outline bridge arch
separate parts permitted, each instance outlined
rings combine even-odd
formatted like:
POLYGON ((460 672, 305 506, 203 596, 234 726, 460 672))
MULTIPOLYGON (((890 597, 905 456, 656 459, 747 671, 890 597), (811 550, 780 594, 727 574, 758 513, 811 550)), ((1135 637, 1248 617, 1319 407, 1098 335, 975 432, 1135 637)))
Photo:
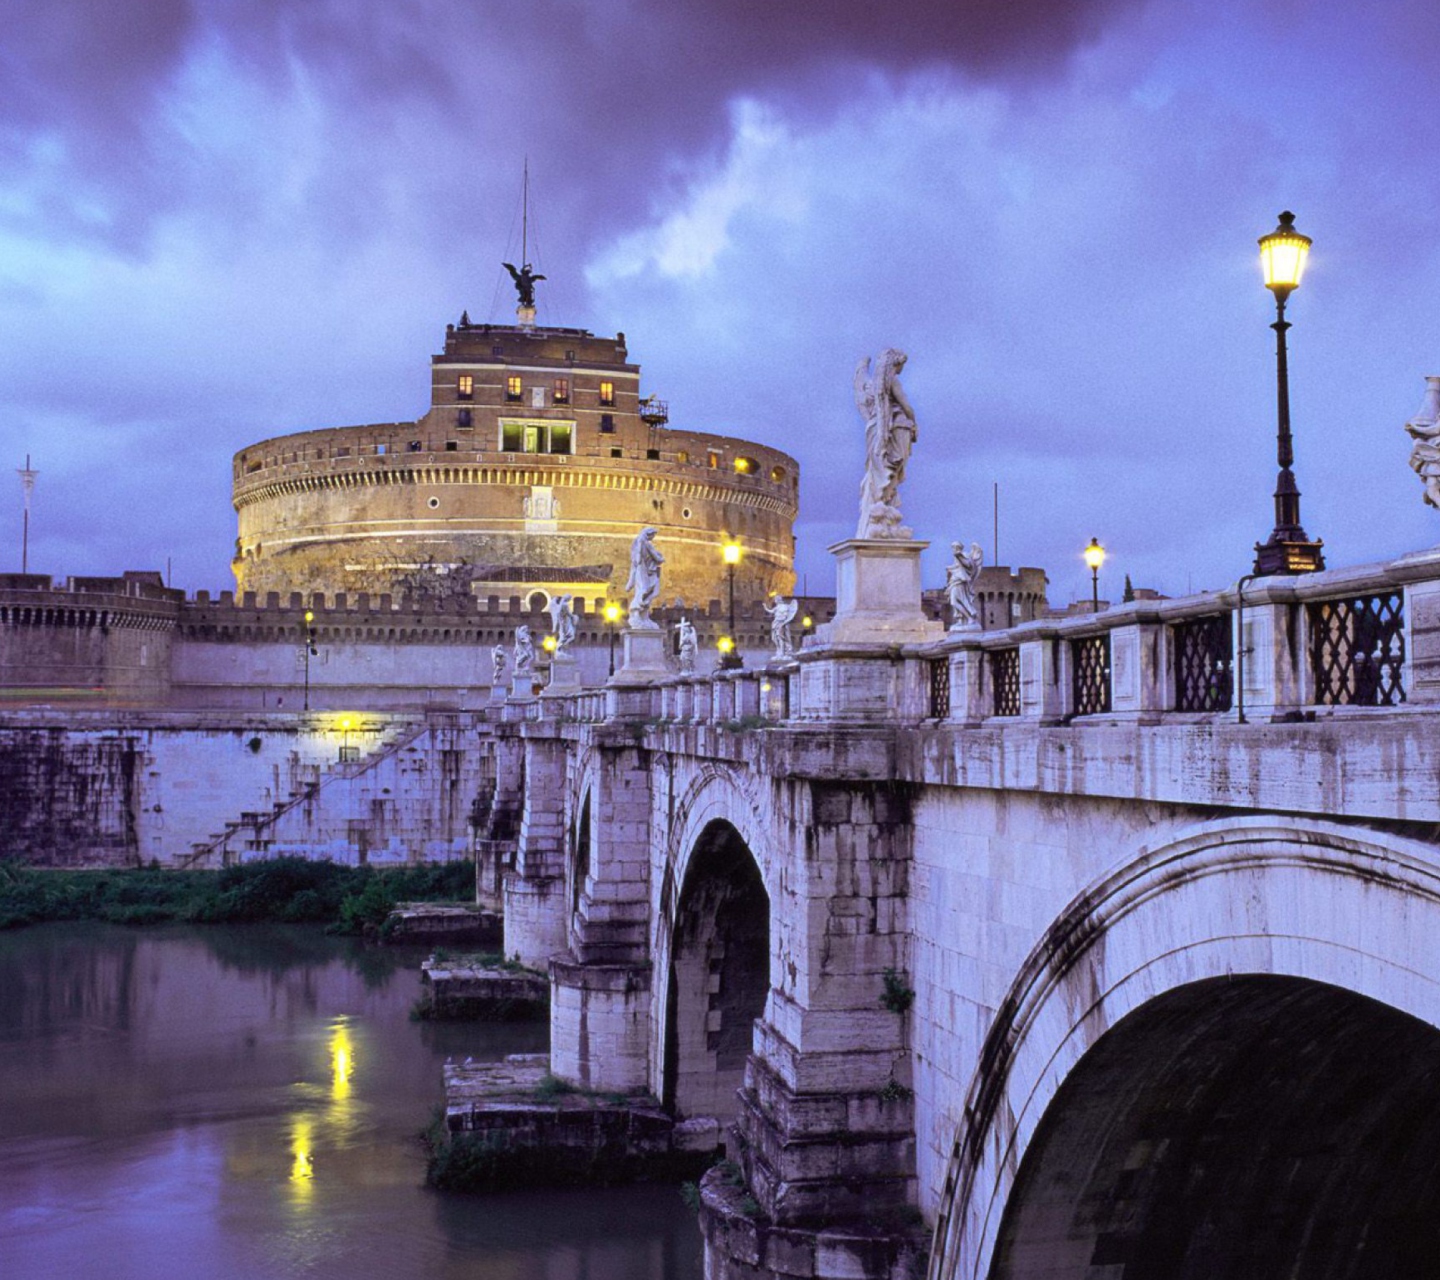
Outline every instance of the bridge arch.
POLYGON ((1310 1274, 1341 1280, 1417 1272, 1406 1252, 1439 1245, 1408 1211, 1415 1194, 1440 1197, 1440 1173, 1407 1165, 1406 1141, 1440 1142, 1440 1125, 1428 1120, 1440 1110, 1440 988, 1424 959, 1440 932, 1440 875, 1434 846, 1365 829, 1274 816, 1204 823, 1130 859, 1073 900, 1026 959, 993 1020, 965 1104, 940 1201, 930 1273, 932 1280, 1009 1280, 1045 1256, 1046 1276, 1112 1276, 1264 1280, 1310 1274), (1242 1235, 1232 1195, 1286 1158, 1294 1194, 1271 1205, 1273 1234, 1309 1249, 1338 1241, 1363 1242, 1328 1270, 1272 1271, 1237 1249, 1242 1235), (1373 1163, 1308 1162, 1284 1146, 1298 1133, 1297 1108, 1310 1114, 1314 1141, 1341 1144, 1365 1138, 1394 1156, 1388 1181, 1373 1163), (1248 1118, 1237 1132, 1251 1139, 1247 1154, 1210 1145, 1204 1171, 1178 1153, 1201 1150, 1204 1114, 1248 1118), (1384 1105, 1356 1109, 1380 1051, 1397 1064, 1384 1105), (1131 1201, 1123 1228, 1111 1213, 1117 1198, 1131 1201), (1193 1109, 1178 1117, 1172 1103, 1183 1094, 1193 1109), (1309 1185, 1314 1193, 1301 1205, 1297 1188, 1309 1185), (1347 1203, 1346 1221, 1325 1225, 1347 1203), (1182 1169, 1196 1184, 1175 1182, 1182 1169))
POLYGON ((764 1013, 770 989, 773 936, 771 894, 766 879, 756 806, 730 769, 707 767, 689 782, 677 802, 662 874, 658 878, 659 909, 655 914, 656 1033, 655 1055, 662 1101, 678 1115, 733 1119, 746 1061, 753 1046, 753 1022, 764 1013))

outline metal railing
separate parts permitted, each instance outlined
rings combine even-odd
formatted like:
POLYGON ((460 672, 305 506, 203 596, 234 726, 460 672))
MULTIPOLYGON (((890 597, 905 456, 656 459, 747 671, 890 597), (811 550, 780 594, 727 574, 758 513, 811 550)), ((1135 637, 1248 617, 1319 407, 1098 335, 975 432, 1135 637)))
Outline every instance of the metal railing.
POLYGON ((1314 678, 1314 701, 1320 705, 1394 706, 1406 700, 1403 675, 1405 656, 1403 593, 1393 592, 1310 603, 1307 607, 1311 644, 1311 661, 1314 678))
POLYGON ((990 669, 993 687, 993 715, 1000 717, 1018 717, 1021 713, 1020 672, 1020 653, 1018 646, 990 651, 989 655, 990 669))
POLYGON ((1175 683, 1175 710, 1186 712, 1213 712, 1229 710, 1232 704, 1234 663, 1232 618, 1229 612, 1185 620, 1172 627, 1175 683))

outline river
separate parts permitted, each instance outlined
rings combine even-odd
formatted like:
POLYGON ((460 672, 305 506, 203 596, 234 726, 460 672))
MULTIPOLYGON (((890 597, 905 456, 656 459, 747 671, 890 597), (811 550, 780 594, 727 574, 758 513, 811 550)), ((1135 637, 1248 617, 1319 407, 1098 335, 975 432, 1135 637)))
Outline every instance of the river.
POLYGON ((0 934, 0 1274, 9 1279, 103 1277, 107 1280, 285 1280, 290 1277, 368 1280, 700 1280, 700 1232, 674 1187, 460 1196, 424 1189, 424 1152, 416 1136, 441 1100, 441 1065, 447 1056, 484 1058, 544 1049, 544 1025, 429 1024, 408 1020, 419 989, 419 952, 369 948, 301 927, 229 926, 135 930, 95 925, 54 925, 0 934))

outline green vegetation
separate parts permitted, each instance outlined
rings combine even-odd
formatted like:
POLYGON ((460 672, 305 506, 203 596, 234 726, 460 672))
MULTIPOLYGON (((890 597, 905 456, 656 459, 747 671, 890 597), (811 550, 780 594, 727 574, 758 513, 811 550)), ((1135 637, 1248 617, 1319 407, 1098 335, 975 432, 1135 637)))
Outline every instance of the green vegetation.
POLYGON ((149 868, 85 871, 46 871, 0 864, 0 930, 53 921, 96 920, 122 924, 273 922, 328 924, 336 933, 377 934, 396 901, 470 901, 474 894, 474 863, 468 862, 377 870, 298 858, 277 858, 214 871, 178 871, 149 868))
POLYGON ((880 999, 881 1005, 892 1013, 903 1014, 912 1006, 916 993, 908 984, 905 973, 888 967, 883 973, 883 989, 880 999))

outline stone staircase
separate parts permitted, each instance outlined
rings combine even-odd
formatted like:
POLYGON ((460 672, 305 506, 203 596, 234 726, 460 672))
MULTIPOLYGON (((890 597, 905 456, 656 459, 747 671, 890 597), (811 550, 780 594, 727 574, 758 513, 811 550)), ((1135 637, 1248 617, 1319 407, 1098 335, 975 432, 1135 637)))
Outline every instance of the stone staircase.
POLYGON ((299 773, 308 776, 282 800, 277 800, 268 811, 241 811, 237 818, 226 821, 222 830, 214 833, 206 840, 194 842, 189 852, 175 862, 176 869, 196 869, 231 865, 243 853, 263 853, 269 849, 276 822, 300 806, 314 801, 327 786, 364 775, 414 743, 430 729, 429 722, 423 720, 395 723, 385 730, 373 751, 356 761, 338 761, 325 766, 316 764, 302 765, 299 773))

